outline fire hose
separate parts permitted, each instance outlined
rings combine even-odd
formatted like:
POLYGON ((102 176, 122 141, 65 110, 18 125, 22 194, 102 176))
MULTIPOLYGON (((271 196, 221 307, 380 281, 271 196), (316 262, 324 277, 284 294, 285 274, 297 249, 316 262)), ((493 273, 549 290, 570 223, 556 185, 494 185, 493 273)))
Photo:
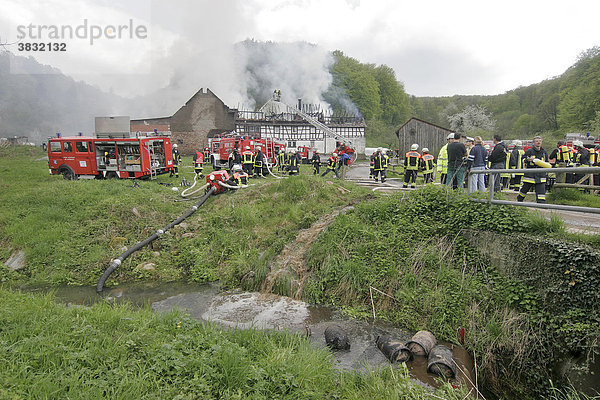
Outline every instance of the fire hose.
POLYGON ((216 191, 216 187, 212 186, 201 199, 198 203, 197 203, 187 212, 163 228, 158 230, 151 236, 128 249, 117 258, 112 261, 99 280, 96 287, 98 293, 102 292, 106 281, 115 269, 120 266, 125 259, 138 250, 149 244, 158 238, 170 229, 179 224, 196 212, 199 207, 203 205, 210 196, 216 191))
POLYGON ((190 190, 191 190, 196 186, 198 174, 195 174, 194 178, 194 182, 193 185, 186 189, 181 192, 181 196, 183 197, 187 197, 192 195, 208 187, 208 184, 206 184, 199 188, 187 194, 186 193, 190 190))

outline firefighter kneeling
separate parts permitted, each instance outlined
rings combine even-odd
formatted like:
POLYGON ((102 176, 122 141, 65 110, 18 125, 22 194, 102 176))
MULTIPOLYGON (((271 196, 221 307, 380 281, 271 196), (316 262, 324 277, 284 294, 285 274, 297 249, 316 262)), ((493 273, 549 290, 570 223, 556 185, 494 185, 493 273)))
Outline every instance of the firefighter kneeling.
POLYGON ((231 177, 227 180, 226 179, 225 183, 231 186, 238 186, 247 185, 249 176, 244 172, 239 164, 237 164, 232 167, 232 173, 231 177))

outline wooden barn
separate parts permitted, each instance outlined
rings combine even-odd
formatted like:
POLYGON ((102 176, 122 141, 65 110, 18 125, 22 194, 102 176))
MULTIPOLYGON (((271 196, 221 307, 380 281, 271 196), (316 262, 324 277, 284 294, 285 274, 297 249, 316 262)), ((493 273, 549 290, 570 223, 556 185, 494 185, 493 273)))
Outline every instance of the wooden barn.
POLYGON ((419 119, 412 117, 395 132, 398 139, 399 148, 401 156, 410 150, 410 146, 415 143, 419 145, 419 153, 425 147, 429 149, 431 153, 436 156, 443 145, 447 143, 447 135, 453 131, 419 119))

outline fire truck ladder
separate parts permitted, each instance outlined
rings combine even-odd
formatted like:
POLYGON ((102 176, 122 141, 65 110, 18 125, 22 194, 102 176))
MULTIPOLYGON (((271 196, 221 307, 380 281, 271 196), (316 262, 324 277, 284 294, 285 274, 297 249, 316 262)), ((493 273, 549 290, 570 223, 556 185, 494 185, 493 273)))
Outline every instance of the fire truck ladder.
POLYGON ((348 143, 352 148, 356 149, 356 147, 351 139, 346 138, 340 135, 326 125, 322 123, 295 107, 291 105, 286 103, 279 99, 273 99, 274 101, 278 101, 280 102, 299 115, 312 125, 318 129, 322 130, 327 137, 332 138, 341 143, 348 143))

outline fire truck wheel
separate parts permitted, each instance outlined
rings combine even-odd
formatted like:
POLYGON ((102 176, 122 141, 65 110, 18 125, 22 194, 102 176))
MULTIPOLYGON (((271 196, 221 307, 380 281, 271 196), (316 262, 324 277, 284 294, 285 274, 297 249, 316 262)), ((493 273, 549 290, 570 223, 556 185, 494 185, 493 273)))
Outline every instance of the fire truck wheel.
POLYGON ((107 179, 114 179, 118 178, 118 176, 116 172, 112 171, 111 171, 107 173, 105 177, 107 179))
POLYGON ((72 180, 76 179, 76 176, 74 172, 71 168, 67 166, 64 166, 59 169, 59 171, 65 180, 72 180))

